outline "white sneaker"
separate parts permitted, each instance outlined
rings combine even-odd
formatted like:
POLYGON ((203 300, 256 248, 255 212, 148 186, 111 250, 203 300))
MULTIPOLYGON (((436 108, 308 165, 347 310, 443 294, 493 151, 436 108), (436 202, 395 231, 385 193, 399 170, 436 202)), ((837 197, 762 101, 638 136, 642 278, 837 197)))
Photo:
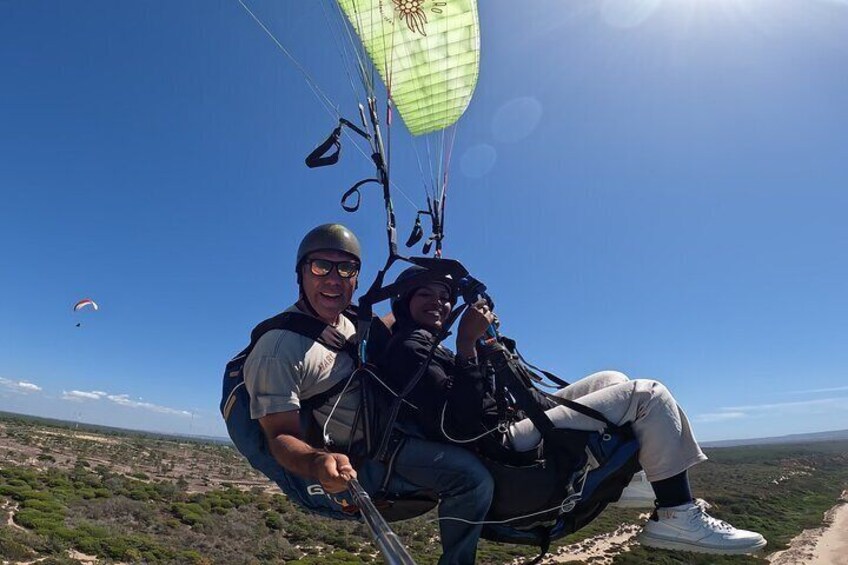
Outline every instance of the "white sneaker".
POLYGON ((655 494, 650 483, 647 479, 646 475, 643 470, 633 475, 630 482, 623 491, 618 501, 612 503, 608 506, 623 508, 649 508, 653 509, 655 505, 655 494))
POLYGON ((648 521, 637 539, 644 546, 657 548, 716 554, 749 554, 762 549, 767 543, 763 536, 754 532, 737 529, 725 522, 709 516, 705 510, 710 507, 705 501, 700 500, 671 508, 658 508, 648 521))

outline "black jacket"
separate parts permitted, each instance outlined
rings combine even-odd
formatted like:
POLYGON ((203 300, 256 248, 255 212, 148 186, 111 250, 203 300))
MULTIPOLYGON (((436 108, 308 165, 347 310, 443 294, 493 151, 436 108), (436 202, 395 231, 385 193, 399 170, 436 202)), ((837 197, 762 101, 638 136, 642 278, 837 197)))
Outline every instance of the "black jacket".
MULTIPOLYGON (((452 437, 466 438, 479 434, 483 423, 492 415, 496 416, 495 402, 486 384, 480 367, 476 364, 457 362, 455 354, 444 346, 439 345, 425 371, 412 390, 405 399, 417 409, 404 405, 399 416, 400 425, 413 424, 428 439, 444 441, 441 422, 443 408, 447 402, 445 428, 452 437)), ((429 331, 422 328, 398 328, 390 341, 382 359, 381 371, 395 392, 403 391, 425 363, 436 339, 429 331)))

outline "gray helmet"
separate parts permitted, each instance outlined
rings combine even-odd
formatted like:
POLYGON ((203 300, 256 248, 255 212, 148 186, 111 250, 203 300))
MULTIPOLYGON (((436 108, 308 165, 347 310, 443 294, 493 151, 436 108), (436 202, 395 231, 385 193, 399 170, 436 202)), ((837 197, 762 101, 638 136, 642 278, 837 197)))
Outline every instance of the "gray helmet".
POLYGON ((330 223, 318 226, 307 233, 299 245, 297 253, 296 270, 299 271, 301 264, 309 254, 317 251, 328 250, 344 252, 353 256, 361 262, 361 246, 353 232, 341 224, 330 223))

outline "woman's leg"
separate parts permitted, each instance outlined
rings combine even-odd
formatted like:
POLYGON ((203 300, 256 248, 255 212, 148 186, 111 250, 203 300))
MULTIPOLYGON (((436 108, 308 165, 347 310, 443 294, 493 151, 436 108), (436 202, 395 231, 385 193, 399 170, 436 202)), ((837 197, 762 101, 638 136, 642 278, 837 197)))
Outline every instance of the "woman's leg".
MULTIPOLYGON (((650 482, 671 478, 706 458, 693 435, 688 419, 665 386, 658 381, 638 379, 607 386, 578 398, 580 403, 598 411, 615 424, 630 423, 640 444, 640 462, 650 482)), ((601 431, 604 424, 592 418, 563 406, 558 406, 545 412, 557 428, 601 431)), ((514 448, 519 451, 526 451, 538 445, 541 435, 528 418, 512 425, 509 434, 514 448)))
MULTIPOLYGON (((645 546, 718 554, 744 554, 756 552, 766 546, 766 540, 756 532, 740 530, 705 513, 708 506, 703 501, 693 502, 689 490, 687 468, 706 459, 693 435, 687 418, 665 386, 654 380, 634 380, 601 388, 578 398, 579 402, 602 413, 610 421, 617 424, 630 423, 640 445, 639 460, 658 497, 658 507, 639 535, 639 541, 645 546)), ((600 431, 604 424, 560 405, 545 412, 556 427, 600 431)), ((528 418, 513 425, 509 431, 515 449, 530 449, 539 443, 541 436, 528 418)))
POLYGON ((608 370, 594 373, 574 382, 553 394, 555 396, 571 400, 575 400, 598 390, 611 386, 624 383, 629 381, 628 377, 621 372, 608 370))

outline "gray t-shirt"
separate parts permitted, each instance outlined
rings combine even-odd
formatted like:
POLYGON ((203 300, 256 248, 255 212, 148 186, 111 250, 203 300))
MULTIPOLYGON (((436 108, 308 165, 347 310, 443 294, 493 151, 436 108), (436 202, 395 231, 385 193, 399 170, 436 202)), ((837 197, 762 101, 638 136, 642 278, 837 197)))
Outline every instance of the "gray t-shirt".
MULTIPOLYGON (((346 353, 333 351, 307 337, 288 330, 270 330, 260 338, 245 362, 244 371, 245 385, 250 396, 250 410, 252 418, 257 419, 273 413, 299 410, 301 401, 326 391, 342 380, 349 378, 355 368, 355 361, 346 353)), ((322 430, 332 411, 332 417, 326 431, 336 446, 350 445, 351 431, 360 400, 358 383, 352 382, 343 393, 332 397, 323 405, 312 411, 322 430), (339 404, 332 410, 337 400, 339 404)), ((355 334, 355 325, 342 315, 336 329, 349 338, 355 334)), ((301 312, 296 306, 291 306, 287 312, 301 312)), ((361 439, 359 430, 353 440, 361 439)))

